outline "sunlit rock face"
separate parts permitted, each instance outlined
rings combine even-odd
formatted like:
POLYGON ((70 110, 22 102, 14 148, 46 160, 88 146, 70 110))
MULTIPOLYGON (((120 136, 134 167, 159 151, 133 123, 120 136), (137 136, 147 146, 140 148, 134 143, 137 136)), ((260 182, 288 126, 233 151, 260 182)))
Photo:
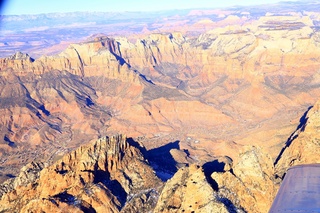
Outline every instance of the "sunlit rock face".
POLYGON ((217 185, 218 194, 222 199, 229 200, 236 207, 246 212, 266 212, 270 207, 277 191, 277 187, 274 180, 274 170, 272 158, 258 147, 246 147, 240 155, 238 160, 229 168, 225 171, 221 172, 212 172, 211 177, 217 185))
POLYGON ((123 135, 117 135, 112 137, 105 137, 81 147, 74 151, 64 156, 52 165, 43 168, 43 165, 33 164, 28 167, 28 169, 23 168, 19 176, 11 181, 5 182, 1 187, 6 187, 6 191, 2 193, 1 202, 1 211, 11 212, 16 211, 22 212, 37 211, 51 212, 52 211, 70 211, 85 212, 89 211, 102 212, 135 212, 140 209, 146 212, 150 209, 154 208, 158 194, 159 187, 163 184, 155 175, 140 151, 138 143, 132 142, 123 135))
POLYGON ((317 101, 303 116, 300 121, 301 122, 296 131, 292 133, 287 142, 285 146, 281 151, 278 157, 276 164, 276 173, 278 177, 283 177, 285 173, 287 168, 295 165, 304 164, 315 163, 319 163, 320 161, 317 154, 319 152, 320 144, 320 135, 319 131, 320 123, 320 101, 317 101))
POLYGON ((211 186, 208 182, 202 168, 198 165, 193 164, 189 166, 191 167, 182 168, 167 182, 160 196, 156 207, 154 212, 204 212, 228 212, 227 207, 223 203, 218 200, 215 192, 211 186))

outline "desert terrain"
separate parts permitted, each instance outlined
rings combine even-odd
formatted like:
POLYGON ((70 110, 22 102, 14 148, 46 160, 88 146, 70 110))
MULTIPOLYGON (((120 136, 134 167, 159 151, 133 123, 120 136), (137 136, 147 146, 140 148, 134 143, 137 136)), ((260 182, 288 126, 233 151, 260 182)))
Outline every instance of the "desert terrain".
POLYGON ((298 2, 286 2, 275 5, 173 11, 155 13, 77 13, 12 16, 1 16, 0 63, 0 212, 55 212, 63 210, 81 212, 268 212, 274 198, 287 169, 291 166, 306 163, 319 163, 320 77, 320 4, 312 1, 298 2))

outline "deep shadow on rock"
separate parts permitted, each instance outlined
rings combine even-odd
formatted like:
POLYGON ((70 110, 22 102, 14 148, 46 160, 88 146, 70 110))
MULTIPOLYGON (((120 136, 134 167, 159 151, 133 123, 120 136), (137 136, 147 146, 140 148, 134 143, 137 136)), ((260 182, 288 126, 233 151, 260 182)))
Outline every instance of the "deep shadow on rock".
MULTIPOLYGON (((300 119, 300 122, 296 129, 290 136, 287 140, 284 147, 281 150, 274 163, 274 165, 276 165, 282 156, 283 153, 291 144, 298 136, 297 131, 299 131, 304 132, 308 119, 307 115, 308 113, 312 108, 312 106, 310 106, 300 119)), ((284 176, 280 178, 283 179, 284 177, 284 176)))
POLYGON ((214 172, 223 172, 224 170, 225 164, 224 162, 220 162, 217 160, 213 160, 215 161, 205 163, 202 167, 206 178, 208 182, 215 191, 218 191, 218 185, 216 181, 211 178, 211 174, 214 172))
POLYGON ((174 141, 176 142, 171 142, 163 146, 146 151, 146 155, 145 155, 153 169, 156 171, 156 175, 163 181, 166 181, 172 177, 177 171, 177 163, 174 159, 170 153, 171 148, 172 149, 176 149, 180 150, 180 144, 179 146, 180 141, 174 141))

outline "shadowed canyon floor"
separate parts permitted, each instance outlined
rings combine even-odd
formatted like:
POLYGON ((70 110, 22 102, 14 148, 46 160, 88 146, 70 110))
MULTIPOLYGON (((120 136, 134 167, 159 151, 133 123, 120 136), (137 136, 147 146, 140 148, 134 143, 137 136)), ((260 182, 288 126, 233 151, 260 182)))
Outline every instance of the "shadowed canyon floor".
MULTIPOLYGON (((30 50, 30 55, 19 52, 0 59, 0 176, 2 184, 0 188, 0 211, 54 211, 65 208, 75 211, 103 212, 107 209, 111 212, 149 212, 206 212, 210 209, 218 209, 214 212, 266 212, 270 206, 281 181, 288 167, 302 163, 318 163, 317 153, 319 146, 320 50, 320 13, 313 11, 320 5, 311 3, 304 6, 306 11, 300 12, 292 5, 285 10, 271 13, 269 7, 263 5, 253 14, 254 8, 241 8, 242 14, 233 9, 217 11, 204 10, 183 12, 176 20, 186 20, 197 16, 196 20, 177 25, 165 25, 156 33, 151 30, 134 34, 126 30, 123 37, 112 33, 90 36, 80 42, 66 45, 63 51, 53 51, 48 55, 37 55, 34 49, 21 44, 21 50, 30 50), (47 181, 52 176, 55 181, 47 181)), ((2 46, 14 49, 20 46, 13 43, 7 43, 2 46)), ((147 28, 157 28, 153 18, 147 28)))

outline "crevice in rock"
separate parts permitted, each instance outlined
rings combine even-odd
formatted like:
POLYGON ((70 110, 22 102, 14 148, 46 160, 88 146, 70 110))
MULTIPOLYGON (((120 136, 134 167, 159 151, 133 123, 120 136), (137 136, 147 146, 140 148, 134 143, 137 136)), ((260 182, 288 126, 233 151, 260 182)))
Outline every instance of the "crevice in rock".
POLYGON ((311 110, 313 106, 310 106, 300 119, 300 122, 297 128, 290 136, 287 140, 284 147, 281 150, 274 163, 274 165, 275 167, 281 158, 284 152, 292 143, 298 136, 299 132, 303 132, 305 130, 306 124, 308 120, 307 113, 311 110))
POLYGON ((202 167, 206 178, 208 183, 209 183, 214 190, 217 191, 219 190, 219 187, 217 183, 211 176, 212 173, 215 172, 224 172, 225 163, 224 162, 220 162, 217 160, 213 160, 215 161, 205 163, 202 167))
POLYGON ((228 198, 224 197, 218 197, 217 200, 224 204, 227 209, 229 213, 237 213, 242 212, 244 213, 247 212, 242 209, 237 208, 228 198))

